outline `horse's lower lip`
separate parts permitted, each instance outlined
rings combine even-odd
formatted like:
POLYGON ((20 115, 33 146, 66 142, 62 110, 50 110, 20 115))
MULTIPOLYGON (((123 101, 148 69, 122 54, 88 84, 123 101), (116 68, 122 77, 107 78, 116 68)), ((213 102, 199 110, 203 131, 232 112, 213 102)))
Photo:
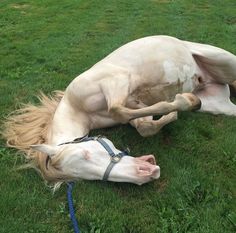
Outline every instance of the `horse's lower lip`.
POLYGON ((158 179, 160 175, 160 167, 155 165, 153 165, 149 163, 145 162, 146 163, 142 163, 138 164, 137 168, 137 172, 138 176, 145 177, 149 177, 153 179, 158 179))

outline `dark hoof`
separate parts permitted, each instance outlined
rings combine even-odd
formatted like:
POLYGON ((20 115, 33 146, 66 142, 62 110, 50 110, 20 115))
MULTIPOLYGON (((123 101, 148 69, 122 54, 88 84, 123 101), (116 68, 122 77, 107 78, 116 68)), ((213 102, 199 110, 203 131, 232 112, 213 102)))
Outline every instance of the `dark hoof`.
POLYGON ((198 102, 193 108, 192 111, 196 111, 200 109, 202 105, 200 98, 198 102))

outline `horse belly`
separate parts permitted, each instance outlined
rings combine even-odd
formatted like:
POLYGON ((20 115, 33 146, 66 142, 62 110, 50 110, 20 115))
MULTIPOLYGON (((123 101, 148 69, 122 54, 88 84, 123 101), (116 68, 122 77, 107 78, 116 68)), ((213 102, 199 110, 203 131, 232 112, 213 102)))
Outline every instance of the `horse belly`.
POLYGON ((177 93, 182 93, 182 88, 181 84, 177 85, 170 85, 166 86, 162 85, 158 85, 153 87, 145 88, 137 90, 128 100, 128 102, 130 101, 140 103, 140 102, 144 104, 149 106, 154 104, 158 102, 165 101, 172 101, 177 93))
POLYGON ((146 105, 151 105, 161 101, 173 101, 176 94, 181 93, 193 92, 197 88, 199 84, 197 77, 199 76, 194 65, 187 65, 185 64, 181 66, 171 66, 169 62, 167 69, 164 64, 164 70, 162 78, 158 78, 155 84, 149 85, 141 85, 132 93, 131 98, 133 100, 144 103, 146 105))

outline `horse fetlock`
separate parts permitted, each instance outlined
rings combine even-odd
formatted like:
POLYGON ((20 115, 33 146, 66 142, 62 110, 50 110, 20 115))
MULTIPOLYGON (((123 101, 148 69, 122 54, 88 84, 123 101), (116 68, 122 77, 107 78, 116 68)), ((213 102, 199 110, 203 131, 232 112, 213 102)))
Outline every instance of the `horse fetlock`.
POLYGON ((120 106, 114 106, 109 109, 110 116, 116 121, 120 123, 124 124, 128 123, 131 118, 127 108, 120 106))
POLYGON ((195 96, 193 94, 189 93, 185 93, 183 94, 177 94, 173 103, 177 108, 178 111, 189 111, 195 109, 195 107, 199 105, 198 99, 200 101, 197 97, 195 99, 195 96))
POLYGON ((201 100, 195 95, 191 93, 185 93, 181 95, 185 96, 184 97, 188 99, 191 103, 191 105, 192 105, 190 110, 199 110, 201 107, 201 100))

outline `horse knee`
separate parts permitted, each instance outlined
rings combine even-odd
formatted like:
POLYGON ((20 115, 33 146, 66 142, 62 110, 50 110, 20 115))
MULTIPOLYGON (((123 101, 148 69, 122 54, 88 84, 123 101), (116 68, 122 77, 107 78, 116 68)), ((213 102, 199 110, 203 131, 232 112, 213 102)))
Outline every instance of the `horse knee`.
POLYGON ((143 137, 147 137, 155 135, 159 130, 158 129, 157 125, 154 124, 153 121, 142 121, 144 122, 139 122, 139 123, 136 127, 136 129, 141 136, 143 137))

